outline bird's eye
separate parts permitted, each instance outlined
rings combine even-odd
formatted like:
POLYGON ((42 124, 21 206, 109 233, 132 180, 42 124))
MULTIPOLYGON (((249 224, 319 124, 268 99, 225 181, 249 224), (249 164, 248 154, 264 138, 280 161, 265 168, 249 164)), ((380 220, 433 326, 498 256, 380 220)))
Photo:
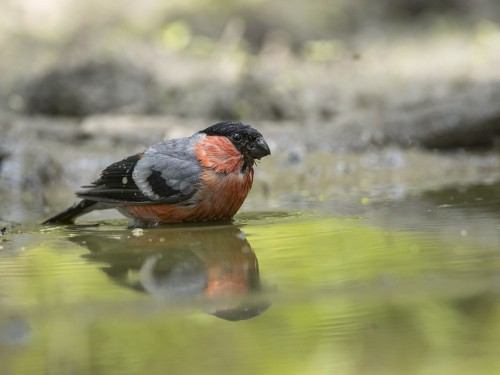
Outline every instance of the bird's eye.
POLYGON ((242 140, 242 136, 238 133, 234 133, 236 134, 233 134, 232 139, 236 142, 240 142, 242 140))

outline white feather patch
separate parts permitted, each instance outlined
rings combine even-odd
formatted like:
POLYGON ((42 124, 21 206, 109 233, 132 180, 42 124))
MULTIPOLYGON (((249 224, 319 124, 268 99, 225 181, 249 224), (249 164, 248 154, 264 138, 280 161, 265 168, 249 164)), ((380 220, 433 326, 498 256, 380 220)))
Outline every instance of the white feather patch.
POLYGON ((148 181, 149 176, 152 174, 152 171, 148 169, 142 169, 136 167, 132 173, 132 177, 134 181, 142 193, 152 200, 159 200, 160 196, 158 194, 154 193, 150 184, 148 181))

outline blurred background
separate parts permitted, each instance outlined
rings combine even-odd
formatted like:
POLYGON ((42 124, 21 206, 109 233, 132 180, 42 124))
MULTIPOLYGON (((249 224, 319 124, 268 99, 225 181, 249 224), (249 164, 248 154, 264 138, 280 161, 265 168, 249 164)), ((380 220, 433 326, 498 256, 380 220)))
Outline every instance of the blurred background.
POLYGON ((500 46, 499 5, 496 1, 432 0, 336 1, 209 1, 199 0, 162 2, 153 0, 112 2, 64 0, 1 0, 0 24, 1 72, 0 93, 3 110, 23 114, 80 117, 101 113, 148 114, 210 119, 239 119, 256 123, 263 120, 294 123, 319 129, 329 128, 335 137, 324 147, 347 148, 394 142, 405 145, 411 142, 432 147, 490 146, 499 131, 498 116, 500 46))
POLYGON ((28 192, 8 202, 31 200, 30 212, 47 212, 47 207, 62 207, 83 180, 90 180, 109 163, 167 137, 188 135, 220 120, 239 120, 253 125, 264 133, 273 150, 270 173, 261 172, 260 192, 328 198, 353 191, 363 196, 377 195, 382 184, 399 197, 412 189, 421 190, 434 186, 479 183, 500 179, 498 148, 500 132, 500 3, 493 1, 439 0, 329 1, 219 1, 199 0, 162 2, 150 0, 112 2, 64 0, 0 0, 0 47, 3 53, 0 62, 0 124, 3 135, 0 140, 0 173, 3 190, 28 192))
POLYGON ((277 166, 296 166, 274 183, 270 173, 266 190, 291 193, 325 196, 397 181, 397 191, 428 186, 430 180, 439 185, 495 180, 499 176, 497 152, 500 132, 500 4, 494 1, 433 0, 335 1, 220 1, 198 0, 161 2, 152 0, 111 2, 64 0, 1 0, 0 47, 3 53, 0 62, 0 124, 4 132, 0 145, 0 169, 3 189, 30 191, 39 206, 56 204, 49 200, 58 186, 69 185, 67 194, 57 198, 66 200, 83 177, 90 179, 108 163, 166 137, 188 135, 219 120, 239 120, 254 125, 270 139, 277 166), (473 152, 457 161, 456 155, 435 154, 434 150, 473 152), (69 145, 73 146, 66 157, 80 160, 69 167, 62 159, 69 145), (310 157, 319 151, 327 154, 320 165, 310 157), (311 163, 322 170, 310 177, 311 163), (327 176, 325 181, 314 182, 316 175, 327 176), (40 187, 51 188, 49 198, 40 187))

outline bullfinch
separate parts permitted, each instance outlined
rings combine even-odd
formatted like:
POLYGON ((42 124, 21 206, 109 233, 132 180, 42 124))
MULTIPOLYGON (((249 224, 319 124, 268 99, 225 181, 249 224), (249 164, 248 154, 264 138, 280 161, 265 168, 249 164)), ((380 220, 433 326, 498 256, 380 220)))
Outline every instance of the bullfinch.
POLYGON ((132 155, 105 168, 98 179, 75 194, 81 200, 66 210, 46 220, 43 224, 62 224, 73 223, 76 218, 93 210, 116 208, 119 212, 133 220, 133 225, 153 225, 159 223, 169 223, 214 220, 226 220, 232 218, 243 203, 252 186, 255 160, 271 154, 270 149, 260 132, 247 125, 230 122, 220 122, 188 137, 168 140, 149 147, 146 151, 132 155))

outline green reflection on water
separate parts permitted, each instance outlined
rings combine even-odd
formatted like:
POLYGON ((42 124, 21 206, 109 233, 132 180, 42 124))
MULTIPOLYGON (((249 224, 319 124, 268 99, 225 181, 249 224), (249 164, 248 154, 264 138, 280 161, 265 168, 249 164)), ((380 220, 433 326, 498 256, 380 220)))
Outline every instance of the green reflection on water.
POLYGON ((277 374, 393 374, 492 374, 500 371, 499 343, 500 329, 498 294, 499 279, 497 271, 500 259, 495 248, 463 241, 441 241, 435 234, 396 232, 372 227, 362 220, 285 214, 264 216, 241 216, 237 225, 145 229, 138 237, 120 226, 62 228, 44 233, 23 233, 24 251, 19 248, 21 238, 13 236, 0 261, 0 359, 3 374, 166 374, 277 374), (263 308, 242 320, 234 322, 213 315, 213 309, 238 306, 250 302, 263 308))

